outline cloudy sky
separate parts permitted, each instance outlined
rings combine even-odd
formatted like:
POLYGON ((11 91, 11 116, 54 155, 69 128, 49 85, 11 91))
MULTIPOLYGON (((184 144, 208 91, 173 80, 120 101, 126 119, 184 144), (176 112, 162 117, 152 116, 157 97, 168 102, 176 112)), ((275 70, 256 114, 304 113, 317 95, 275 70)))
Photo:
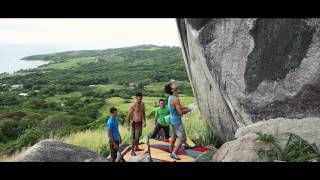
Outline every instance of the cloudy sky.
POLYGON ((165 45, 172 46, 180 46, 180 44, 175 19, 100 19, 102 18, 94 19, 44 19, 0 19, 0 44, 39 44, 73 46, 88 49, 103 49, 138 45, 145 44, 165 45))

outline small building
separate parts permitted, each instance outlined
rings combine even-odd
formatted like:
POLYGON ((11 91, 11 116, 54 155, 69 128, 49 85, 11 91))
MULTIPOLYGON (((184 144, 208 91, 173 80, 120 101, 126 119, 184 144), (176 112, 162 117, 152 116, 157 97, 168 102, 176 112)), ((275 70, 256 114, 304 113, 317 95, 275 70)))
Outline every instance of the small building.
POLYGON ((28 93, 19 93, 20 96, 28 96, 28 93))
POLYGON ((23 84, 18 84, 14 85, 11 85, 11 89, 18 89, 23 87, 23 84))
POLYGON ((132 87, 136 85, 136 83, 129 83, 129 86, 132 87))

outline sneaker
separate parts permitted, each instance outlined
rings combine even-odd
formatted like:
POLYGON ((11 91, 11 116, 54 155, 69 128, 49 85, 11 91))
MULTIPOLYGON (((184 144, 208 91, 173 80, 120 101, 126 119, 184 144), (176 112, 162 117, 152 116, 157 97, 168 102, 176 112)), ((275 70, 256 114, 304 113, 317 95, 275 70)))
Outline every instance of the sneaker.
POLYGON ((118 151, 117 153, 117 157, 115 161, 118 162, 119 162, 121 157, 121 153, 118 151))
POLYGON ((175 154, 170 154, 170 157, 177 160, 182 160, 175 154))

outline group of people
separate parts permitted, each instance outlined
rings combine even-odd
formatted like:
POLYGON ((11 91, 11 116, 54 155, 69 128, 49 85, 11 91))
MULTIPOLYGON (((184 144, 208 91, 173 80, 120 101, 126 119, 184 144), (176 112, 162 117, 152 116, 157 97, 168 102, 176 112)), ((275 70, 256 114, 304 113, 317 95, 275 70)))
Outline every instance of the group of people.
MULTIPOLYGON (((171 158, 178 160, 181 160, 176 154, 181 147, 186 142, 187 138, 184 126, 182 120, 182 115, 187 113, 191 111, 197 107, 193 105, 186 107, 181 105, 178 94, 178 89, 176 85, 172 83, 168 83, 164 88, 165 92, 169 94, 168 101, 166 106, 165 100, 161 99, 159 101, 159 107, 155 111, 155 128, 149 138, 155 138, 161 129, 165 130, 164 131, 165 137, 165 141, 170 142, 170 147, 169 149, 171 158), (169 131, 171 125, 172 136, 170 141, 169 138, 170 138, 169 131), (177 138, 178 141, 175 147, 175 145, 177 138), (169 122, 166 120, 169 116, 169 122)), ((139 147, 139 142, 142 132, 143 127, 146 127, 146 122, 145 105, 143 101, 143 97, 142 93, 136 93, 136 101, 130 108, 126 120, 128 124, 128 129, 131 133, 132 139, 131 156, 136 156, 136 151, 143 151, 139 147)), ((118 121, 117 110, 114 106, 110 110, 111 115, 107 121, 107 127, 112 160, 116 162, 117 155, 119 148, 119 144, 121 144, 121 136, 119 132, 118 125, 118 121)))

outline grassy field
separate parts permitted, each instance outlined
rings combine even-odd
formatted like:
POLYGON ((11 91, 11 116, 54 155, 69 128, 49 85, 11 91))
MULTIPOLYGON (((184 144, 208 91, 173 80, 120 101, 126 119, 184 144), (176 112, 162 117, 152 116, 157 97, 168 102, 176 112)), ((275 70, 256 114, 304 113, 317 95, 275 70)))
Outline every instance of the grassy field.
POLYGON ((59 63, 56 63, 50 64, 42 67, 40 68, 44 70, 49 69, 58 69, 60 70, 67 69, 79 66, 83 64, 92 63, 90 62, 95 62, 96 58, 94 57, 82 57, 84 58, 79 58, 71 59, 67 61, 59 63))

